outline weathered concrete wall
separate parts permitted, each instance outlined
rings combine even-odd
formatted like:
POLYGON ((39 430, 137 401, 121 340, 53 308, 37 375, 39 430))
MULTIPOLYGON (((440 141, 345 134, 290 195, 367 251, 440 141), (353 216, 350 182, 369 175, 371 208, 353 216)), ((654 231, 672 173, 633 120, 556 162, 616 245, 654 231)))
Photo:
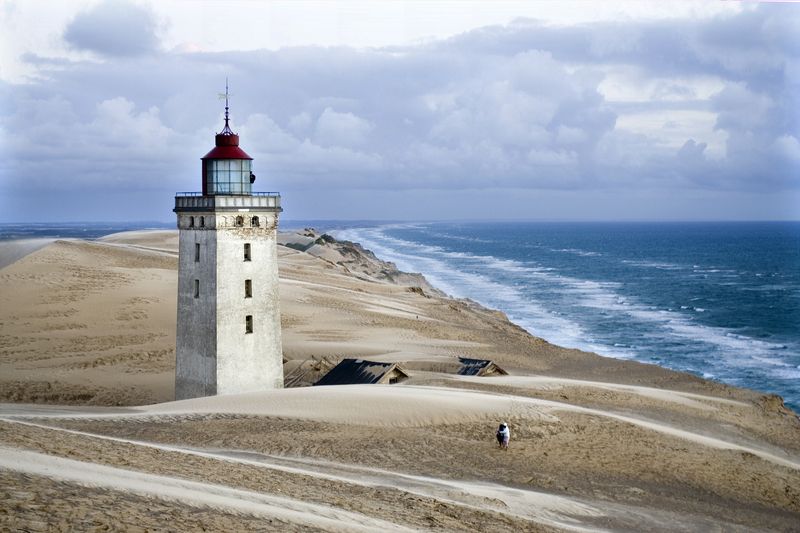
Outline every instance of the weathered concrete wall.
POLYGON ((214 216, 210 213, 191 213, 195 218, 194 228, 189 226, 190 215, 179 214, 179 262, 175 394, 177 399, 183 399, 217 394, 216 380, 216 327, 217 305, 216 232, 214 228, 214 216), (195 261, 195 244, 200 244, 199 261, 195 261), (199 280, 199 296, 195 298, 195 280, 199 280), (204 216, 205 228, 199 225, 199 216, 204 216))
POLYGON ((217 394, 237 393, 283 387, 282 349, 281 344, 276 239, 277 213, 252 210, 244 214, 245 222, 243 228, 235 225, 235 214, 223 217, 217 233, 217 295, 218 303, 217 326, 217 394), (245 321, 247 315, 253 316, 253 333, 245 333, 245 321), (252 297, 245 298, 245 282, 249 278, 252 282, 252 297), (244 243, 250 243, 251 261, 244 261, 244 243), (253 216, 259 216, 259 227, 250 227, 250 221, 253 216))
POLYGON ((283 375, 276 240, 278 219, 276 210, 266 211, 199 213, 179 213, 180 243, 177 345, 176 356, 176 399, 222 394, 237 393, 283 387, 283 375), (247 334, 245 325, 247 315, 253 316, 253 332, 247 334), (248 278, 252 283, 252 297, 245 297, 245 282, 248 278), (194 298, 194 279, 200 279, 200 298, 194 298), (244 243, 250 243, 250 261, 244 261, 244 243), (195 261, 195 243, 200 243, 200 262, 195 261), (257 227, 250 225, 254 215, 260 219, 257 227), (199 216, 204 216, 204 227, 199 227, 199 216), (237 217, 243 217, 243 225, 237 225, 237 217), (190 228, 190 215, 195 218, 194 226, 190 228))

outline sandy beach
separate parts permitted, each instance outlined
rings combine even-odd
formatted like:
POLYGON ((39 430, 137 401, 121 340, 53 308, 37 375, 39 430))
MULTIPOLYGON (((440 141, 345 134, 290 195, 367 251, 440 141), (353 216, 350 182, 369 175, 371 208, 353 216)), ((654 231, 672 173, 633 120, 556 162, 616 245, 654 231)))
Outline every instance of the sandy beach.
POLYGON ((615 531, 796 531, 800 522, 800 420, 777 398, 657 367, 555 346, 522 330, 499 312, 444 295, 418 275, 402 273, 356 245, 325 238, 311 231, 282 235, 278 246, 286 389, 173 402, 178 234, 172 230, 117 233, 96 241, 64 240, 37 244, 9 242, 0 247, 0 423, 0 530, 66 531, 108 527, 117 530, 176 530, 365 531, 388 530, 502 531, 610 530, 615 531), (309 386, 344 357, 399 363, 411 378, 398 385, 309 386), (508 372, 507 377, 458 376, 458 356, 492 360, 508 372), (504 420, 513 432, 509 451, 498 450, 493 431, 504 420))

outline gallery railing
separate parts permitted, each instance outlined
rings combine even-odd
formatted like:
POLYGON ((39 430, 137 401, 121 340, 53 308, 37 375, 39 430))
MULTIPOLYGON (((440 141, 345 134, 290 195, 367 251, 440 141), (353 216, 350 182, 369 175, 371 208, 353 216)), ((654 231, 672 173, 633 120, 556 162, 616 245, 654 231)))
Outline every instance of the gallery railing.
POLYGON ((175 210, 190 210, 256 208, 280 209, 280 194, 277 192, 254 192, 248 195, 225 195, 205 196, 200 192, 178 192, 175 196, 175 210))

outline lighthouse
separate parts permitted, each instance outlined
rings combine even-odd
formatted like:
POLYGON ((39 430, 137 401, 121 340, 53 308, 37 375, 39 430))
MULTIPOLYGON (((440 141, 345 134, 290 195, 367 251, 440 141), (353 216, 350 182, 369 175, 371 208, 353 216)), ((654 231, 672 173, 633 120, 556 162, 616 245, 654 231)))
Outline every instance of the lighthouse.
POLYGON ((226 83, 224 128, 215 137, 215 147, 202 158, 201 192, 178 192, 174 198, 179 232, 179 259, 175 391, 176 399, 249 392, 283 387, 283 376, 276 241, 281 195, 273 192, 252 192, 254 176, 251 157, 239 146, 239 136, 231 130, 229 123, 228 93, 226 83))

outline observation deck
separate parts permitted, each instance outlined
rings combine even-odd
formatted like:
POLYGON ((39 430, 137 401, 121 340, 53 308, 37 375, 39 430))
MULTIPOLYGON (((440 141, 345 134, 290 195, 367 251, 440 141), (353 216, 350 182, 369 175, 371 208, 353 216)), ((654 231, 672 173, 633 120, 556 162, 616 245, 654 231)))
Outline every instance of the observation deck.
POLYGON ((281 212, 280 200, 281 198, 279 192, 254 192, 244 195, 204 195, 200 192, 178 192, 175 196, 175 205, 174 212, 208 211, 231 211, 264 210, 281 212))

